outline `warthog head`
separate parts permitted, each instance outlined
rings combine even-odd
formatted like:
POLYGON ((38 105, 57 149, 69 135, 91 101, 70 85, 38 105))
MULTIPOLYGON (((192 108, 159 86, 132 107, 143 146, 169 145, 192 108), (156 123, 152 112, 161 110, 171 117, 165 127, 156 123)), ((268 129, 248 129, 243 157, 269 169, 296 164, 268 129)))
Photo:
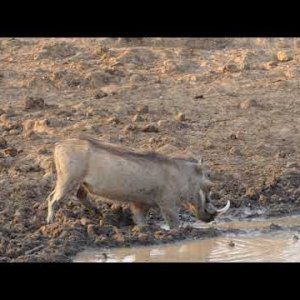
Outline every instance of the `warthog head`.
POLYGON ((210 177, 210 173, 207 169, 203 164, 203 160, 201 158, 198 163, 199 164, 195 164, 195 174, 191 183, 190 184, 189 189, 193 192, 189 194, 191 196, 185 204, 185 207, 194 215, 200 220, 206 222, 210 222, 214 220, 217 216, 225 213, 229 209, 230 205, 230 201, 229 200, 223 209, 217 209, 210 201, 209 194, 213 184, 210 177))

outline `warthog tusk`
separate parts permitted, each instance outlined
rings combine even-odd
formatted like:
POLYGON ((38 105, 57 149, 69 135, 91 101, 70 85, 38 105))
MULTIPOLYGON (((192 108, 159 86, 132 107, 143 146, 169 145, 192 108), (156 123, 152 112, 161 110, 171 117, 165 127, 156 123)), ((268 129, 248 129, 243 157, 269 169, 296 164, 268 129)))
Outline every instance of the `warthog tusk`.
POLYGON ((199 194, 200 194, 201 202, 202 207, 205 207, 206 199, 206 197, 203 191, 201 190, 203 189, 200 189, 199 194))
POLYGON ((217 212, 219 215, 223 214, 229 209, 230 205, 230 202, 229 199, 225 207, 221 209, 217 210, 217 212))

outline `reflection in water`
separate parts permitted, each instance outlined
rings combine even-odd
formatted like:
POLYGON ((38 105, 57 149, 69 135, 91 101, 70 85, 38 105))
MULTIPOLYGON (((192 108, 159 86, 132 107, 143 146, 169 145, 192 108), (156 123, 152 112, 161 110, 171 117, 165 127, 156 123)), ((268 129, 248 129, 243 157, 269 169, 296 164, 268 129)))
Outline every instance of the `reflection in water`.
MULTIPOLYGON (((74 259, 75 262, 300 262, 300 240, 293 239, 294 234, 290 231, 280 232, 270 234, 250 235, 251 229, 248 235, 229 237, 219 237, 205 240, 185 241, 179 243, 157 246, 122 248, 112 249, 105 251, 94 250, 87 250, 80 253, 74 259)), ((269 220, 252 220, 252 222, 245 222, 238 221, 213 225, 220 228, 261 229, 271 225, 271 223, 289 226, 290 225, 300 224, 300 216, 269 220)))

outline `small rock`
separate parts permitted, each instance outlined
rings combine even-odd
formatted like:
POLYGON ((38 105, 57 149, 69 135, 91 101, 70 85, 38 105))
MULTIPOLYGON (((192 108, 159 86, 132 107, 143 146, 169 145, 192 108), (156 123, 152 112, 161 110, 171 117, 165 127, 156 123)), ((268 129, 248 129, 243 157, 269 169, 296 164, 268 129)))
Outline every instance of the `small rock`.
POLYGON ((161 83, 161 78, 159 77, 155 77, 154 82, 155 83, 161 83))
POLYGON ((155 132, 155 133, 159 132, 158 128, 153 124, 149 124, 145 126, 142 130, 144 132, 155 132))
POLYGON ((35 203, 33 206, 34 209, 39 209, 40 205, 40 203, 35 203))
POLYGON ((48 153, 48 149, 47 146, 42 146, 38 149, 37 153, 40 154, 47 154, 48 153))
POLYGON ((272 223, 269 228, 271 229, 269 230, 278 230, 282 229, 282 227, 276 224, 274 224, 272 223))
POLYGON ((163 127, 168 125, 171 123, 169 121, 165 120, 159 120, 157 123, 157 124, 159 127, 163 127))
POLYGON ((278 61, 283 62, 285 62, 289 61, 293 59, 291 55, 291 54, 286 51, 279 51, 276 56, 278 61))
POLYGON ((106 253, 102 253, 103 259, 105 262, 108 258, 108 255, 106 253))
POLYGON ((130 76, 130 81, 133 82, 139 82, 144 80, 143 76, 139 74, 134 74, 130 76))
POLYGON ((300 238, 296 235, 294 235, 293 238, 294 241, 298 241, 299 239, 300 238))
POLYGON ((229 151, 229 154, 233 155, 237 155, 241 156, 242 155, 241 151, 237 148, 235 147, 231 147, 229 151))
POLYGON ((38 135, 32 130, 28 130, 30 131, 26 131, 24 134, 24 138, 28 139, 26 138, 33 139, 37 139, 38 137, 38 135))
POLYGON ((157 144, 158 142, 158 140, 154 137, 150 137, 152 138, 149 138, 148 142, 151 146, 153 144, 157 144))
POLYGON ((9 130, 8 134, 11 135, 19 135, 21 133, 20 130, 14 129, 10 130, 9 130))
POLYGON ((95 99, 100 99, 106 97, 108 94, 104 92, 101 90, 99 91, 95 94, 95 99))
POLYGON ((116 105, 114 108, 114 112, 118 114, 125 114, 125 110, 127 110, 123 107, 125 106, 120 105, 116 105))
POLYGON ((91 221, 87 218, 83 217, 83 219, 82 217, 80 221, 81 225, 85 226, 91 223, 91 221))
POLYGON ((110 124, 119 124, 120 122, 119 118, 115 117, 110 117, 107 119, 107 123, 110 124))
POLYGON ((7 262, 11 262, 11 258, 5 257, 0 257, 0 263, 7 262))
POLYGON ((95 226, 91 224, 88 224, 87 227, 87 232, 89 236, 93 238, 95 235, 95 226))
POLYGON ((149 113, 149 109, 148 105, 144 105, 146 106, 143 106, 137 109, 137 112, 141 114, 144 114, 149 113))
POLYGON ((20 130, 20 124, 18 122, 14 122, 10 121, 12 122, 7 122, 5 125, 7 131, 13 130, 15 129, 20 130))
POLYGON ((192 76, 189 76, 189 80, 195 82, 198 80, 198 77, 194 75, 190 75, 192 76))
POLYGON ((147 240, 148 236, 148 235, 144 233, 140 233, 138 236, 139 241, 143 241, 147 240))
POLYGON ((265 196, 261 194, 259 197, 258 202, 263 205, 264 205, 268 202, 268 198, 265 196))
POLYGON ((126 134, 127 133, 131 131, 136 131, 137 129, 137 127, 131 124, 127 125, 126 125, 123 130, 126 134))
POLYGON ((163 233, 160 229, 158 232, 157 230, 154 234, 155 239, 159 239, 158 240, 163 238, 165 234, 164 235, 164 231, 163 233))
POLYGON ((6 113, 2 114, 1 113, 0 119, 0 123, 4 124, 4 125, 8 123, 9 121, 8 117, 6 113))
POLYGON ((163 146, 158 148, 157 151, 159 153, 168 155, 172 155, 177 152, 179 151, 179 147, 178 149, 177 147, 170 144, 167 144, 163 146))
POLYGON ((280 198, 277 194, 273 194, 270 198, 270 202, 274 203, 278 202, 280 198))
POLYGON ((278 63, 277 61, 269 61, 271 62, 267 62, 265 65, 267 69, 269 69, 273 67, 275 67, 279 64, 278 63))
POLYGON ((40 98, 26 97, 24 101, 24 108, 25 110, 34 109, 40 109, 45 107, 44 99, 42 98, 40 98))
POLYGON ((231 247, 234 247, 235 245, 236 244, 232 241, 230 241, 228 245, 231 247))
POLYGON ((13 147, 9 147, 4 150, 5 155, 13 157, 17 155, 18 153, 17 149, 13 147))
POLYGON ((142 229, 140 226, 136 225, 132 228, 131 232, 134 233, 140 233, 142 229))
POLYGON ((234 134, 230 134, 229 138, 232 140, 236 140, 237 139, 237 135, 233 133, 234 134))
POLYGON ((203 94, 194 96, 194 99, 203 99, 205 97, 202 95, 203 94))
POLYGON ((125 240, 124 236, 121 231, 117 230, 116 231, 116 232, 114 236, 113 237, 116 241, 120 242, 124 242, 125 240))
POLYGON ((184 114, 180 112, 176 115, 176 117, 175 118, 177 122, 181 122, 186 120, 185 114, 184 114))
MULTIPOLYGON (((88 107, 86 110, 85 114, 87 117, 91 117, 95 115, 95 109, 91 107, 88 107)), ((67 120, 70 120, 70 117, 67 117, 67 120)))
POLYGON ((121 135, 119 135, 118 138, 119 142, 121 142, 121 143, 125 141, 126 139, 126 137, 121 135))
POLYGON ((258 106, 256 100, 254 99, 248 99, 240 103, 240 108, 243 109, 248 109, 252 107, 258 106))
POLYGON ((286 167, 289 168, 300 168, 299 164, 295 162, 287 162, 286 167))
POLYGON ((232 73, 241 71, 241 69, 238 65, 234 64, 227 64, 223 69, 224 74, 226 72, 232 72, 232 73))
POLYGON ((285 152, 282 151, 278 152, 275 156, 275 158, 285 158, 287 155, 285 152))
POLYGON ((23 124, 23 129, 24 131, 28 131, 32 129, 35 123, 35 121, 31 120, 25 120, 24 122, 23 120, 22 126, 23 124))
POLYGON ((139 122, 144 121, 144 120, 140 114, 138 114, 134 115, 134 117, 132 118, 132 122, 139 122))
POLYGON ((245 196, 250 198, 251 199, 256 196, 256 190, 252 187, 250 187, 246 189, 245 196))
POLYGON ((19 209, 15 211, 14 217, 20 217, 21 215, 21 213, 19 209))
POLYGON ((2 137, 0 137, 0 149, 3 149, 7 147, 7 141, 2 137))
POLYGON ((122 210, 122 205, 119 203, 112 203, 112 205, 110 207, 111 210, 115 212, 121 212, 122 210))

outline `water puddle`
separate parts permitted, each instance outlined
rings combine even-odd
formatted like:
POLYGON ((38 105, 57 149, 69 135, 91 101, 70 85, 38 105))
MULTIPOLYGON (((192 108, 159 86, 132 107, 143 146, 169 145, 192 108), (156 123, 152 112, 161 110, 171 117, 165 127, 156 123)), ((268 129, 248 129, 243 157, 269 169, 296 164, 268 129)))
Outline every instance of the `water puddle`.
POLYGON ((247 234, 237 235, 224 234, 224 236, 202 240, 184 241, 178 243, 141 247, 106 249, 94 249, 86 250, 80 253, 74 258, 74 262, 300 262, 300 232, 289 229, 300 225, 300 216, 290 216, 290 217, 271 219, 254 219, 246 221, 242 221, 222 222, 210 225, 205 224, 198 222, 194 224, 195 227, 204 228, 208 226, 212 226, 219 229, 242 229, 247 230, 247 234), (270 233, 263 234, 260 230, 270 227, 271 224, 280 225, 284 230, 270 233))

